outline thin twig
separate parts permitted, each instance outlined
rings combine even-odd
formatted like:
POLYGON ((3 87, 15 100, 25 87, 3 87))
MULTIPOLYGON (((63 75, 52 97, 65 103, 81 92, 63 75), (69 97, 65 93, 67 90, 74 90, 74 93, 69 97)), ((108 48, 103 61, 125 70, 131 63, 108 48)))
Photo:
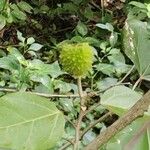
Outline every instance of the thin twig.
POLYGON ((101 10, 99 6, 95 3, 93 2, 95 1, 92 1, 88 3, 90 4, 90 5, 99 10, 101 10))
MULTIPOLYGON (((35 94, 43 97, 50 98, 79 98, 80 97, 79 94, 70 94, 68 95, 66 94, 67 95, 63 94, 65 95, 59 94, 48 94, 36 92, 29 91, 25 91, 28 93, 35 94)), ((101 93, 102 93, 111 88, 115 86, 124 85, 130 85, 130 83, 128 82, 126 83, 122 83, 114 85, 104 90, 100 91, 92 92, 85 94, 83 94, 83 97, 88 97, 86 96, 92 97, 97 96, 101 93)), ((0 91, 3 92, 19 92, 19 90, 11 88, 0 88, 0 91)))
MULTIPOLYGON (((68 142, 65 144, 60 148, 57 150, 67 150, 65 149, 72 145, 70 142, 68 142)), ((71 141, 74 142, 74 140, 71 141)))
POLYGON ((132 89, 132 90, 136 90, 135 89, 142 80, 141 76, 135 83, 132 89))
POLYGON ((92 128, 97 124, 105 120, 105 119, 113 114, 112 112, 109 112, 107 113, 94 122, 90 124, 87 128, 84 129, 82 133, 81 138, 92 128))
POLYGON ((99 102, 92 106, 86 111, 84 112, 84 116, 88 114, 90 112, 94 110, 100 105, 100 100, 99 102))
POLYGON ((132 66, 132 67, 127 73, 118 83, 122 83, 131 73, 135 67, 135 65, 132 66))
POLYGON ((76 128, 75 124, 69 120, 69 119, 66 115, 65 118, 74 128, 76 128))
MULTIPOLYGON (((108 116, 113 115, 111 114, 113 113, 109 112, 107 113, 91 124, 81 132, 80 139, 81 140, 86 133, 98 123, 99 123, 105 120, 108 116)), ((72 145, 70 144, 76 142, 75 141, 75 139, 69 140, 72 142, 70 143, 70 142, 63 145, 59 150, 64 150, 68 147, 72 145)))
POLYGON ((149 68, 150 67, 150 63, 146 68, 144 72, 143 73, 135 83, 132 89, 132 90, 136 90, 135 89, 141 81, 142 81, 145 74, 149 68))
POLYGON ((74 145, 73 140, 72 140, 65 138, 61 138, 64 140, 68 142, 72 145, 74 145))
POLYGON ((76 94, 70 95, 66 95, 52 94, 47 94, 35 92, 28 92, 26 93, 31 93, 41 96, 49 98, 77 98, 80 96, 76 94))
MULTIPOLYGON (((36 95, 48 98, 78 98, 79 96, 78 94, 74 94, 70 95, 72 94, 68 95, 54 94, 48 94, 36 92, 33 92, 27 91, 27 93, 36 94, 36 95)), ((17 89, 5 88, 0 88, 0 91, 5 92, 18 92, 18 90, 17 89)))
POLYGON ((131 83, 129 82, 121 83, 120 82, 116 83, 116 84, 109 87, 103 90, 95 92, 97 93, 97 95, 106 91, 113 87, 123 85, 131 85, 131 83))

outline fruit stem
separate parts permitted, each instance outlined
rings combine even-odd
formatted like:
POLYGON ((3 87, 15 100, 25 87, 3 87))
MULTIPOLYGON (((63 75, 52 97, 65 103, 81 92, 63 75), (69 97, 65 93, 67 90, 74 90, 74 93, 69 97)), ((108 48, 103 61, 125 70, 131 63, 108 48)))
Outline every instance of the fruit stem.
POLYGON ((78 91, 80 98, 80 111, 76 127, 76 130, 75 135, 76 133, 75 137, 74 150, 79 150, 79 146, 80 136, 80 132, 83 116, 84 118, 84 113, 85 109, 83 109, 87 107, 84 106, 84 99, 83 92, 82 88, 81 77, 78 77, 77 81, 78 87, 78 91))

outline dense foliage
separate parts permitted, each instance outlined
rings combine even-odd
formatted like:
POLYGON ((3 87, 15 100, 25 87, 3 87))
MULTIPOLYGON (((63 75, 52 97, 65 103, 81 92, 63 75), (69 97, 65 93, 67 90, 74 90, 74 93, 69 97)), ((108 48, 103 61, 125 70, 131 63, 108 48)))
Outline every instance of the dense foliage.
MULTIPOLYGON (((75 142, 75 129, 82 111, 87 112, 81 117, 80 128, 81 132, 79 136, 80 140, 79 149, 83 149, 103 131, 112 124, 139 100, 150 88, 150 4, 149 0, 85 0, 0 0, 0 97, 0 149, 27 150, 45 150, 49 149, 56 150, 61 149, 72 150, 75 142), (81 88, 76 81, 78 77, 82 77, 82 83, 83 93, 80 93, 81 88), (98 122, 96 121, 111 111, 111 115, 98 122), (84 107, 81 104, 82 94, 86 96, 84 107), (15 93, 7 94, 14 91, 15 93)), ((130 141, 134 140, 133 145, 133 150, 149 150, 150 144, 149 137, 150 131, 147 129, 141 133, 137 139, 135 134, 150 117, 150 110, 142 118, 138 119, 115 136, 99 150, 120 150, 126 146, 130 141)))

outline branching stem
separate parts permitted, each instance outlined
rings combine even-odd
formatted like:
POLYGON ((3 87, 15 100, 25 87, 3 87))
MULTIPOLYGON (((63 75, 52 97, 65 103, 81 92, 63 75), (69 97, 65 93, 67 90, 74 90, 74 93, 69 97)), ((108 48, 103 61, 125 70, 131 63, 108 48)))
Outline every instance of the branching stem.
POLYGON ((74 150, 78 150, 79 148, 80 135, 80 131, 83 117, 84 115, 84 110, 85 112, 84 108, 85 110, 84 101, 84 97, 82 87, 81 78, 78 78, 77 81, 78 87, 78 91, 80 99, 80 111, 76 127, 75 136, 74 150))

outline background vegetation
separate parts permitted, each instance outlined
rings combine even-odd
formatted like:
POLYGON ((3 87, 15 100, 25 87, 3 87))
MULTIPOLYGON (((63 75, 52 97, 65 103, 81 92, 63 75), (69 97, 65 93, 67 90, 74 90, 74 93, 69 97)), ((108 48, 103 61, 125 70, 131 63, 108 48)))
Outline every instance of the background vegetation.
MULTIPOLYGON (((45 149, 61 150, 65 149, 72 150, 75 143, 75 133, 79 119, 80 109, 84 109, 80 104, 78 92, 78 87, 76 79, 64 71, 59 60, 59 55, 61 51, 61 45, 68 43, 72 44, 87 43, 91 46, 95 56, 92 69, 82 80, 83 95, 86 95, 85 108, 78 132, 80 141, 79 145, 79 149, 83 149, 103 131, 116 121, 119 118, 145 94, 150 88, 150 4, 149 0, 138 0, 136 1, 126 0, 33 0, 29 1, 25 0, 0 0, 0 94, 1 98, 0 105, 0 146, 2 149, 29 150, 47 150, 45 149), (16 92, 13 94, 7 94, 10 92, 16 92), (53 101, 53 103, 48 101, 47 100, 53 101)), ((149 110, 143 117, 135 121, 120 132, 100 148, 102 150, 119 150, 131 144, 134 150, 150 150, 150 145, 149 137, 150 132, 147 126, 142 130, 142 126, 149 119, 150 115, 149 110), (136 135, 140 132, 139 136, 136 135)))

